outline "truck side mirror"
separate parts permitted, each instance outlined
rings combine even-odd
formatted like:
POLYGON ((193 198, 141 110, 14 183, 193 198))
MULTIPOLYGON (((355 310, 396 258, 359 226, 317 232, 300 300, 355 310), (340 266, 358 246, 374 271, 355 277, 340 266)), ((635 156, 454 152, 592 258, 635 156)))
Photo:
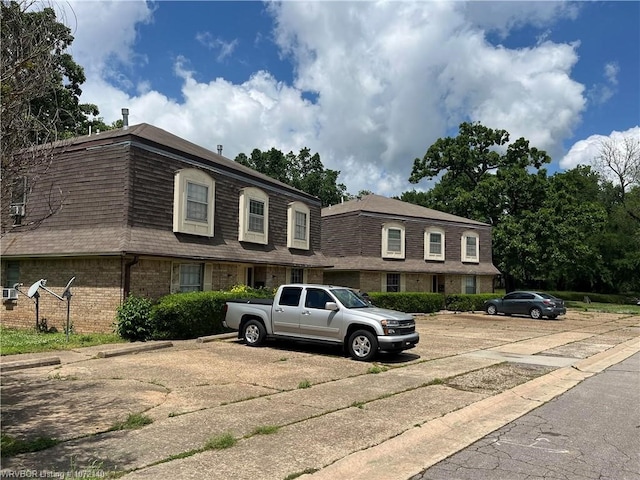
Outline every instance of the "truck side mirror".
POLYGON ((325 305, 325 309, 329 310, 336 311, 338 310, 338 306, 337 303, 333 302, 326 302, 325 305))

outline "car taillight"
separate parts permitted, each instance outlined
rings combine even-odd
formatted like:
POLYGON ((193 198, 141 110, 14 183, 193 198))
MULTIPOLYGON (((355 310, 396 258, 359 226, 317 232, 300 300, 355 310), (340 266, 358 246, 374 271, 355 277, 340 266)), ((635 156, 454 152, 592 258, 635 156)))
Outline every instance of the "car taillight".
POLYGON ((546 305, 554 305, 551 300, 548 299, 544 299, 543 302, 546 305))

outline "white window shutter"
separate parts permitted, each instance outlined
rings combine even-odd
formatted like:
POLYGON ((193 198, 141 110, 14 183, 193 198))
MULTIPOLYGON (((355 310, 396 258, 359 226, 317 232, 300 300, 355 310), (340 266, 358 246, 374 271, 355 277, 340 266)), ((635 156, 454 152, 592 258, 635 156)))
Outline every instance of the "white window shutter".
POLYGON ((213 268, 213 264, 209 263, 205 263, 204 267, 203 290, 204 291, 211 291, 212 289, 212 280, 213 268))

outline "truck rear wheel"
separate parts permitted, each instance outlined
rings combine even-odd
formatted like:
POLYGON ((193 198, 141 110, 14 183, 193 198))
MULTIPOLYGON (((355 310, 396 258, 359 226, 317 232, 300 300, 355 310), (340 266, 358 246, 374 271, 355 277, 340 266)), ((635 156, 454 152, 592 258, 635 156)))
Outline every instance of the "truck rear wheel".
POLYGON ((242 335, 245 339, 245 343, 250 346, 259 346, 263 344, 266 336, 266 330, 263 324, 256 320, 249 320, 243 325, 242 335))
POLYGON ((347 348, 351 357, 359 361, 369 361, 373 359, 377 353, 378 349, 378 342, 376 336, 368 330, 356 330, 349 338, 347 348))

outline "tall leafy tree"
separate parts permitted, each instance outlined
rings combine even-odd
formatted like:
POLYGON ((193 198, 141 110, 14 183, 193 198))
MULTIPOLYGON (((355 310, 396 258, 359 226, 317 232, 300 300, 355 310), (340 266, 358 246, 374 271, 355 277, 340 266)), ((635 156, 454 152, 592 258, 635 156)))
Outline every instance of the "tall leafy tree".
MULTIPOLYGON (((16 200, 20 193, 29 192, 52 159, 41 147, 37 152, 29 147, 67 138, 86 131, 89 115, 98 115, 98 109, 95 105, 79 103, 80 86, 85 80, 84 71, 66 51, 73 41, 70 29, 56 18, 55 10, 49 7, 39 10, 33 9, 33 2, 1 0, 0 5, 0 33, 1 37, 0 78, 2 183, 2 204, 7 205, 16 200)), ((62 199, 59 195, 50 207, 52 215, 60 207, 62 199)), ((2 234, 9 225, 3 215, 2 234)), ((32 219, 32 223, 37 224, 37 219, 32 219)))
POLYGON ((264 152, 255 148, 249 157, 243 153, 238 154, 235 161, 289 185, 319 198, 323 207, 338 203, 347 195, 345 185, 338 182, 339 171, 325 168, 318 153, 312 154, 308 148, 302 148, 297 155, 292 152, 285 154, 274 148, 264 152))
POLYGON ((526 283, 538 278, 543 258, 535 229, 531 226, 534 222, 533 214, 541 209, 548 186, 548 179, 543 165, 550 162, 550 158, 544 151, 530 146, 526 139, 520 138, 511 143, 508 131, 492 129, 478 123, 461 123, 458 136, 438 139, 427 151, 422 159, 416 157, 410 178, 410 182, 417 183, 423 178, 440 179, 430 191, 419 195, 415 191, 402 197, 406 200, 417 199, 425 206, 488 223, 496 227, 494 234, 498 239, 503 238, 504 242, 496 241, 494 247, 494 261, 505 275, 510 289, 517 283, 526 283))

